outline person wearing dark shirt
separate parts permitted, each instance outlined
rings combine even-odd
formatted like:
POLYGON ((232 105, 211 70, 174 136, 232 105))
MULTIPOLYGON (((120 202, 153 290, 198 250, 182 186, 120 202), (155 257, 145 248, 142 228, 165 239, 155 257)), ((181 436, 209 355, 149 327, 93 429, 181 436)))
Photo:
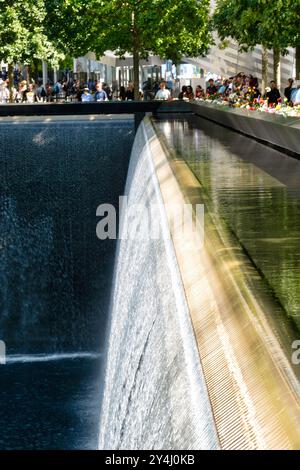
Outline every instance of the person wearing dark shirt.
POLYGON ((209 86, 206 89, 207 96, 208 95, 213 95, 217 93, 218 89, 215 84, 213 79, 209 79, 208 84, 209 82, 209 86))
POLYGON ((183 100, 186 95, 187 90, 187 86, 185 85, 183 85, 180 93, 179 94, 178 98, 179 100, 183 100))
POLYGON ((102 87, 106 94, 107 96, 107 98, 110 102, 112 99, 112 92, 110 87, 105 83, 103 83, 102 87))
POLYGON ((288 85, 285 89, 284 91, 284 95, 289 103, 291 100, 291 93, 293 89, 293 80, 294 79, 290 78, 288 80, 288 85))
POLYGON ((129 82, 126 92, 125 98, 127 99, 125 100, 134 100, 134 87, 132 82, 129 82))
POLYGON ((270 83, 271 89, 268 93, 267 91, 266 97, 268 100, 268 104, 277 104, 279 99, 281 98, 280 92, 279 91, 274 80, 273 79, 270 83))
POLYGON ((119 92, 119 100, 124 101, 126 100, 126 90, 124 86, 121 86, 119 92))
POLYGON ((261 94, 259 89, 258 86, 258 79, 255 77, 251 77, 250 79, 249 86, 251 89, 252 99, 254 98, 258 98, 261 94))

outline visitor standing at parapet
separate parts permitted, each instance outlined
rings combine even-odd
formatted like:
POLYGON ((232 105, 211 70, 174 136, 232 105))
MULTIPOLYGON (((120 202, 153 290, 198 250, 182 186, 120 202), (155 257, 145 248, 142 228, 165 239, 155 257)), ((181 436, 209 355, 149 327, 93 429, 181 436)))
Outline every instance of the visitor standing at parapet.
POLYGON ((155 100, 170 100, 171 96, 171 95, 170 91, 166 88, 166 81, 165 83, 164 81, 160 83, 160 88, 157 92, 155 96, 155 100))
POLYGON ((215 95, 217 93, 218 89, 216 85, 215 84, 214 80, 212 78, 208 80, 209 85, 207 86, 206 91, 207 95, 215 95))
POLYGON ((134 86, 132 82, 129 82, 128 86, 126 91, 125 98, 127 101, 131 101, 134 100, 134 86))
POLYGON ((101 83, 97 83, 96 86, 95 101, 99 102, 102 101, 108 101, 108 97, 106 91, 102 89, 102 85, 101 83))
POLYGON ((93 101, 93 97, 88 87, 85 87, 83 91, 83 94, 81 96, 81 102, 89 102, 93 101))
POLYGON ((110 87, 105 83, 104 82, 102 86, 103 92, 104 90, 107 96, 107 98, 110 102, 112 99, 112 92, 110 87))
POLYGON ((270 83, 271 90, 266 93, 266 97, 268 100, 268 104, 271 105, 277 104, 279 99, 281 98, 280 92, 279 91, 274 80, 273 79, 270 83))
POLYGON ((293 88, 292 92, 291 93, 291 100, 294 106, 296 105, 300 105, 300 80, 297 80, 296 84, 297 88, 293 88))
POLYGON ((0 79, 0 103, 4 103, 9 102, 9 90, 6 81, 3 81, 1 77, 0 79))
POLYGON ((289 78, 288 81, 288 86, 285 88, 284 93, 285 96, 288 102, 292 101, 291 100, 291 95, 293 88, 293 82, 294 82, 292 78, 289 78))

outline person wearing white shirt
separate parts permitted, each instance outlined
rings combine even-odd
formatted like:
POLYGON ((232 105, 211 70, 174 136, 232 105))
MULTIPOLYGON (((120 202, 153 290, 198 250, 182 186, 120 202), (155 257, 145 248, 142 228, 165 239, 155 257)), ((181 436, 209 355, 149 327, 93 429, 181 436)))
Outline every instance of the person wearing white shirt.
POLYGON ((81 96, 81 102, 89 102, 94 101, 94 99, 91 93, 90 92, 88 87, 85 87, 84 90, 83 94, 81 96))
POLYGON ((294 106, 296 106, 300 104, 300 80, 297 80, 296 85, 297 88, 294 88, 291 93, 291 101, 292 101, 294 106))
POLYGON ((160 84, 160 88, 157 92, 155 98, 155 100, 168 100, 171 98, 171 94, 169 90, 166 87, 166 82, 161 82, 160 84))
POLYGON ((3 83, 0 83, 0 103, 5 103, 9 101, 9 90, 6 84, 6 82, 0 81, 3 83))

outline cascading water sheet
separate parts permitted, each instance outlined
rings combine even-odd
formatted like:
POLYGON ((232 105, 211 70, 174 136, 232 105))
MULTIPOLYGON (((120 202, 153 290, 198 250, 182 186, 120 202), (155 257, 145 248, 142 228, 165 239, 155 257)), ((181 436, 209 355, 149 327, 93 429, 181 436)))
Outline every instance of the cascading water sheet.
MULTIPOLYGON (((150 212, 150 207, 156 206, 155 216, 161 230, 159 239, 154 240, 142 235, 143 216, 142 211, 138 216, 136 235, 120 241, 117 251, 114 282, 111 303, 111 312, 106 370, 106 381, 101 415, 99 449, 213 449, 219 447, 191 322, 172 242, 169 236, 169 228, 148 142, 143 123, 136 137, 132 153, 126 189, 128 207, 138 204, 150 212)), ((121 238, 130 232, 130 224, 123 216, 120 233, 121 238)))

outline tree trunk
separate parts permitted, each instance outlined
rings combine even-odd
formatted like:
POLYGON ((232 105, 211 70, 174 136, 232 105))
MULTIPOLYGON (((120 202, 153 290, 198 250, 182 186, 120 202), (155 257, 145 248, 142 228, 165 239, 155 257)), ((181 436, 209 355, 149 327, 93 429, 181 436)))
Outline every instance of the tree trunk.
POLYGON ((139 92, 139 62, 140 58, 139 49, 138 32, 137 30, 135 18, 135 14, 136 13, 132 12, 132 23, 133 45, 133 61, 134 93, 134 100, 139 101, 140 97, 139 92))
POLYGON ((14 73, 13 64, 8 64, 8 69, 9 87, 9 102, 12 103, 14 102, 14 73))
POLYGON ((299 80, 300 80, 300 45, 296 47, 296 79, 299 80))
POLYGON ((265 93, 265 89, 268 84, 268 50, 264 45, 262 48, 262 90, 261 90, 263 95, 265 93))
POLYGON ((53 69, 53 79, 54 85, 57 81, 57 77, 58 77, 57 73, 57 69, 55 66, 53 69))
POLYGON ((38 82, 39 76, 39 63, 38 59, 33 59, 32 66, 31 71, 32 69, 32 75, 36 83, 38 82))
POLYGON ((45 87, 48 81, 48 71, 47 62, 43 60, 42 62, 42 66, 43 82, 43 86, 45 87))
POLYGON ((133 57, 133 61, 134 81, 134 98, 137 102, 140 98, 139 91, 139 53, 138 51, 134 51, 133 57))
POLYGON ((280 64, 280 49, 276 48, 274 48, 273 51, 273 79, 274 79, 276 83, 278 88, 280 88, 281 84, 280 64))
POLYGON ((31 68, 29 64, 28 66, 27 64, 26 69, 27 83, 29 84, 31 80, 31 68))

